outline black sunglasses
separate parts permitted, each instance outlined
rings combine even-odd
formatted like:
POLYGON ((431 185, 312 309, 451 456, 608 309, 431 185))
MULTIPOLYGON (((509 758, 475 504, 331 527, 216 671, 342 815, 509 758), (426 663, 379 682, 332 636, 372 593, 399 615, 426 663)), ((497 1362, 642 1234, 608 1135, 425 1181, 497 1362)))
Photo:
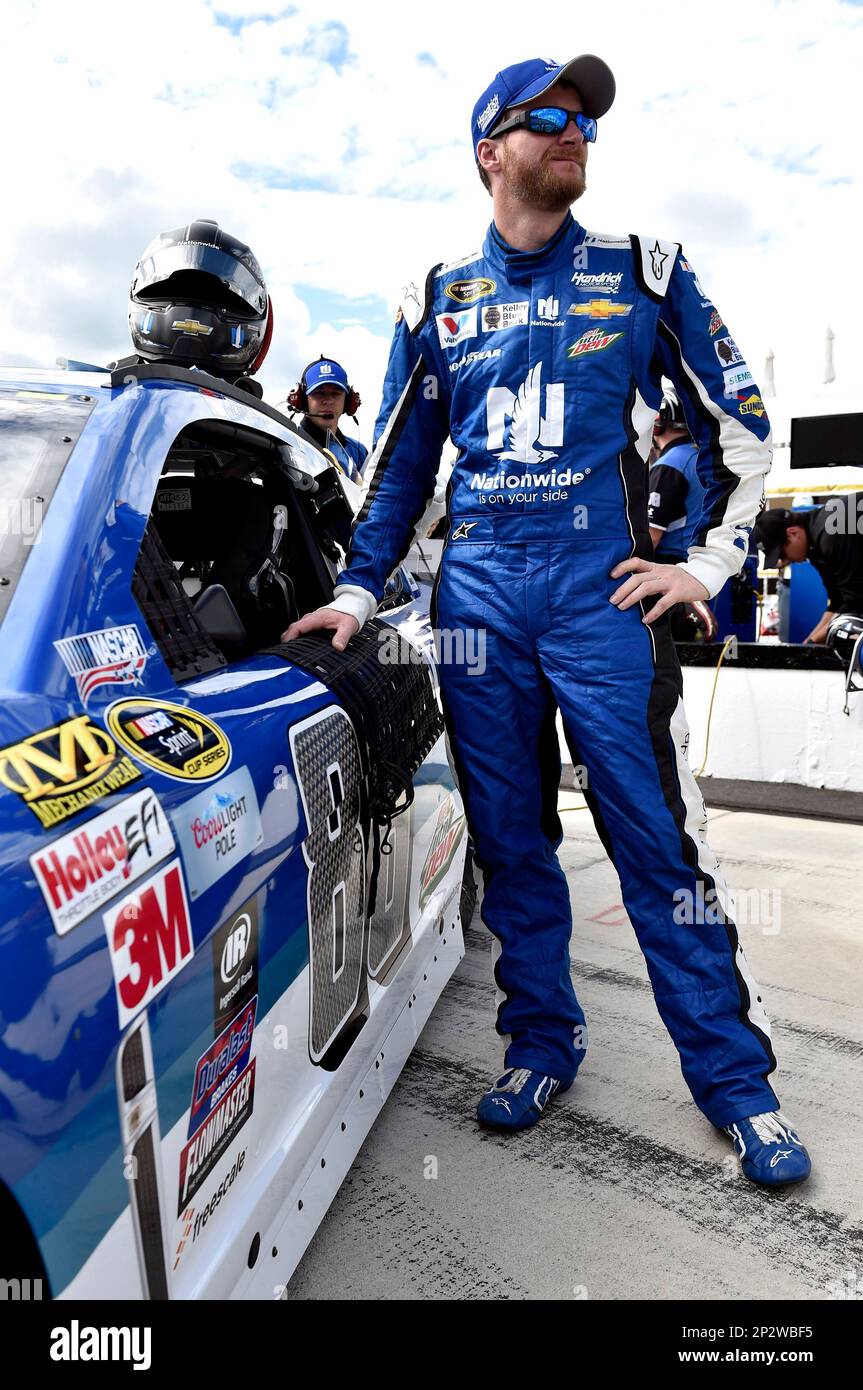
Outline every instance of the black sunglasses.
POLYGON ((495 138, 510 130, 523 127, 535 133, 548 134, 559 134, 566 130, 570 121, 574 122, 586 142, 595 142, 597 133, 597 120, 580 112, 572 112, 564 108, 554 107, 542 107, 523 112, 518 112, 491 131, 488 138, 495 138))

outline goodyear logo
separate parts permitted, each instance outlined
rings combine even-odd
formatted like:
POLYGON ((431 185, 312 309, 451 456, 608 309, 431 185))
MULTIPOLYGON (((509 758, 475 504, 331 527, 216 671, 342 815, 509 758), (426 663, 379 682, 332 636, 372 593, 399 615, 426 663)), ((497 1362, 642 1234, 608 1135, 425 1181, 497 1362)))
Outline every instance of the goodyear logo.
POLYGON ((577 316, 583 316, 598 319, 607 319, 611 317, 627 316, 631 311, 633 306, 629 304, 617 303, 606 298, 592 300, 572 306, 569 312, 577 316))
POLYGON ((37 817, 44 828, 50 829, 106 796, 140 778, 141 774, 128 757, 121 753, 111 735, 93 724, 88 715, 79 715, 0 750, 0 783, 21 798, 37 817))
POLYGON ((738 410, 741 416, 752 414, 761 417, 765 415, 765 408, 761 397, 757 394, 752 394, 739 404, 738 410))
POLYGON ((172 326, 172 330, 181 332, 188 335, 209 335, 213 330, 211 325, 206 325, 196 320, 188 319, 187 320, 175 321, 172 326))
POLYGON ((462 304, 471 304, 495 291, 498 286, 495 281, 485 278, 476 278, 467 280, 458 280, 451 282, 444 288, 447 296, 462 304))
POLYGON ((232 754, 229 739, 212 720, 190 708, 148 698, 127 698, 114 703, 105 711, 105 721, 112 736, 130 752, 136 760, 164 775, 179 780, 208 781, 228 768, 232 754))

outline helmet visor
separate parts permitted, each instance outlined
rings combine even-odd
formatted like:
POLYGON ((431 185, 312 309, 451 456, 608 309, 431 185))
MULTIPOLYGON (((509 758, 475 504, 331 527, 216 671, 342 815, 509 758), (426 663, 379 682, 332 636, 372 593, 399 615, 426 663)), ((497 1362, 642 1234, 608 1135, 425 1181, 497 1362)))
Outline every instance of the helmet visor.
POLYGON ((244 305, 249 315, 258 316, 266 309, 267 300, 266 289, 245 264, 221 249, 204 243, 182 242, 148 248, 135 270, 131 288, 132 296, 152 302, 160 298, 163 287, 170 298, 167 282, 173 277, 181 274, 184 278, 191 272, 203 273, 219 283, 237 303, 235 307, 240 311, 240 304, 244 305))

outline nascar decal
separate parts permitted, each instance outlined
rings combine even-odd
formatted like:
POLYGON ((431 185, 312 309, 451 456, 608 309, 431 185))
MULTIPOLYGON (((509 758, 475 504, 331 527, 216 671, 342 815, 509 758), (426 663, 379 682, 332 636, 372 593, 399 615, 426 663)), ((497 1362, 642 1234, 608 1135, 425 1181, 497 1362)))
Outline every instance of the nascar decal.
POLYGON ((215 723, 191 708, 142 697, 122 699, 109 706, 104 717, 110 732, 136 759, 165 776, 178 780, 208 781, 226 769, 231 761, 231 746, 227 737, 215 723))
POLYGON ((622 332, 612 333, 603 332, 602 328, 588 331, 567 348, 567 357, 571 359, 590 353, 601 351, 606 349, 624 336, 622 332))
POLYGON ((256 1059, 254 1057, 180 1153, 177 1215, 181 1216, 190 1200, 200 1188, 253 1113, 256 1059))
POLYGON ((473 279, 451 281, 445 288, 445 292, 448 297, 462 304, 471 304, 495 292, 498 283, 488 278, 475 278, 473 279))
POLYGON ((64 935, 122 890, 150 871, 154 866, 173 852, 175 843, 166 815, 156 795, 148 789, 131 796, 31 856, 30 863, 57 933, 64 935))
POLYGON ((179 1213, 183 1221, 182 1235, 176 1249, 173 1270, 176 1271, 188 1244, 194 1245, 199 1235, 229 1192, 243 1168, 248 1150, 244 1149, 240 1152, 212 1195, 198 1207, 190 1206, 179 1213))
POLYGON ((440 807, 432 839, 420 877, 420 910, 422 911, 438 884, 445 876, 452 862, 464 831, 465 823, 465 816, 455 816, 453 799, 449 797, 440 807))
POLYGON ((179 972, 194 954, 190 916, 179 860, 174 860, 103 915, 114 979, 120 1027, 124 1028, 179 972))
POLYGON ((442 348, 451 348, 468 338, 475 337, 477 330, 477 311, 475 307, 463 311, 436 315, 439 338, 442 348))
POLYGON ((633 304, 617 303, 606 298, 595 298, 585 302, 571 305, 567 311, 568 314, 596 319, 604 319, 627 316, 632 312, 633 304))
POLYGON ((111 735, 91 722, 88 715, 83 714, 0 749, 0 783, 21 798, 45 828, 51 828, 115 791, 140 778, 141 774, 129 758, 119 750, 111 735))
POLYGON ((520 302, 497 303, 480 307, 480 323, 482 332, 501 330, 516 326, 528 324, 530 305, 528 300, 520 302))
POLYGON ((113 683, 138 683, 146 664, 147 654, 137 626, 133 624, 93 632, 57 640, 53 644, 68 672, 75 680, 80 699, 85 703, 90 694, 101 685, 113 683))
POLYGON ((214 987, 214 1029, 218 1035, 235 1015, 258 994, 258 951, 259 929, 256 897, 252 896, 215 933, 211 944, 214 987))
POLYGON ((197 897, 255 849, 263 839, 259 807, 252 778, 247 767, 243 767, 199 794, 172 813, 178 835, 191 898, 197 897))
POLYGON ((231 1088, 249 1062, 254 1032, 257 1002, 257 995, 246 1007, 242 1009, 199 1059, 196 1065, 190 1109, 188 1139, 192 1137, 231 1088))

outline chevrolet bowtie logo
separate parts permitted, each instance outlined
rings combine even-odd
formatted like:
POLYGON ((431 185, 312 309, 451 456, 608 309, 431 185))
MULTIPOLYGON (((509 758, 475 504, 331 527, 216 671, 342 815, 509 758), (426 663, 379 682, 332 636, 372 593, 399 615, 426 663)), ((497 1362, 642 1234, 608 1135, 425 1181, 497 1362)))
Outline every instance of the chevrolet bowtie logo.
POLYGON ((206 325, 196 320, 188 319, 189 320, 176 321, 172 326, 173 330, 182 332, 188 335, 208 335, 213 331, 212 326, 206 325))
POLYGON ((470 523, 462 522, 452 534, 452 539, 454 540, 466 538, 468 537, 470 529, 479 523, 475 521, 470 523))
POLYGON ((600 319, 607 319, 611 317, 628 315, 631 311, 633 305, 614 302, 608 299, 594 299, 584 303, 574 306, 571 312, 576 315, 600 319))

